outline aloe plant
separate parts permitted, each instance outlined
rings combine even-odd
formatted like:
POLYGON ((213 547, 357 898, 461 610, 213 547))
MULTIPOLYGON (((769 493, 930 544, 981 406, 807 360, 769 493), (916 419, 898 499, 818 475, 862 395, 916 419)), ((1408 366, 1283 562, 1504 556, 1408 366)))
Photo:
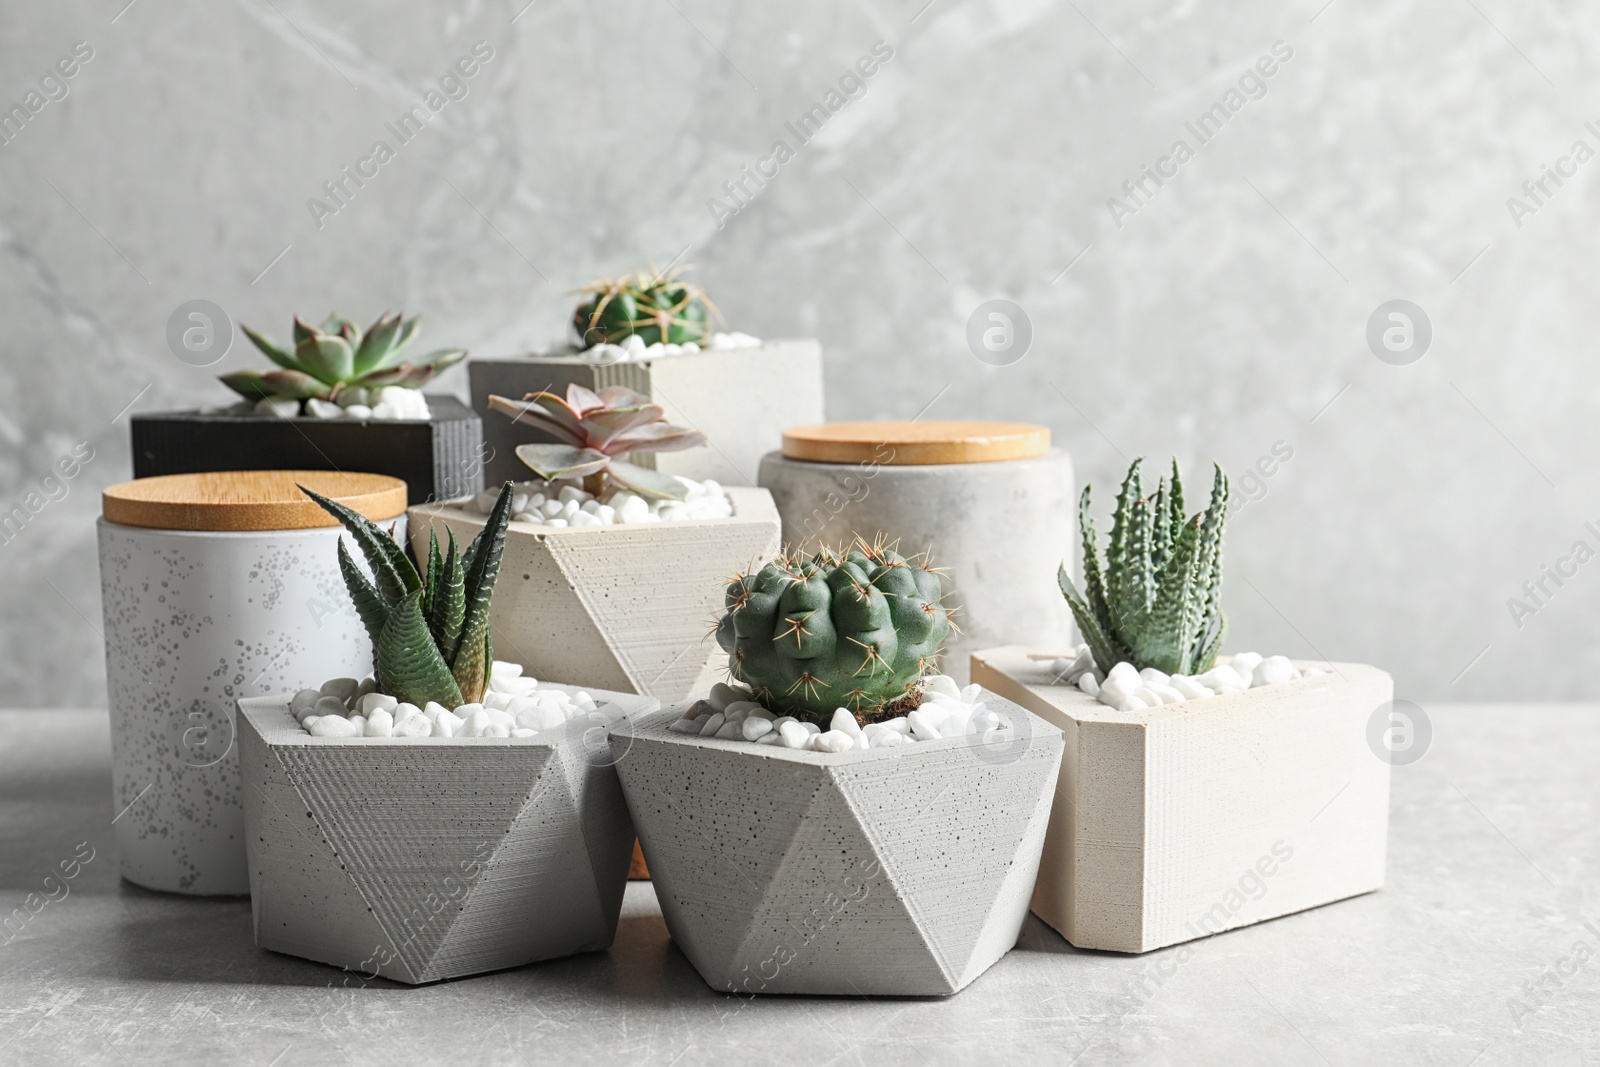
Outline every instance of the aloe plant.
POLYGON ((600 279, 577 291, 587 297, 575 310, 572 325, 584 348, 603 343, 620 344, 631 336, 638 336, 645 344, 703 342, 711 330, 711 317, 716 311, 709 298, 699 286, 677 279, 672 272, 640 271, 630 276, 614 279, 600 279))
POLYGON ((276 398, 337 400, 340 393, 351 388, 377 389, 386 386, 420 388, 438 373, 466 357, 465 349, 440 349, 409 362, 402 352, 418 331, 419 318, 384 314, 364 332, 347 320, 332 315, 318 327, 294 318, 292 351, 246 326, 240 327, 250 340, 281 369, 267 372, 244 370, 220 376, 220 380, 248 400, 276 398))
POLYGON ((493 660, 489 613, 511 512, 512 485, 506 482, 484 527, 463 552, 458 552, 453 531, 447 531, 447 548, 442 552, 436 534, 430 529, 426 574, 422 574, 388 532, 349 508, 301 486, 300 490, 335 517, 351 534, 371 570, 371 579, 357 566, 341 537, 338 549, 340 569, 353 602, 374 646, 375 678, 379 691, 420 707, 433 700, 451 709, 482 700, 493 660))
POLYGON ((1090 504, 1090 486, 1080 496, 1079 522, 1082 541, 1084 590, 1080 592, 1063 563, 1057 579, 1099 670, 1105 672, 1122 661, 1172 674, 1201 674, 1213 665, 1226 631, 1226 618, 1220 607, 1221 550, 1229 492, 1228 480, 1217 465, 1208 508, 1185 520, 1182 481, 1175 460, 1169 479, 1162 479, 1153 498, 1145 495, 1139 460, 1133 461, 1117 500, 1102 573, 1090 504))
POLYGON ((518 445, 516 456, 544 481, 581 477, 584 490, 598 497, 614 486, 648 497, 685 500, 689 490, 676 478, 626 461, 624 457, 636 452, 677 451, 706 444, 706 437, 699 431, 666 423, 664 409, 645 396, 621 386, 605 386, 597 392, 575 383, 569 383, 565 399, 547 391, 528 394, 520 402, 492 394, 487 406, 557 437, 562 443, 518 445))

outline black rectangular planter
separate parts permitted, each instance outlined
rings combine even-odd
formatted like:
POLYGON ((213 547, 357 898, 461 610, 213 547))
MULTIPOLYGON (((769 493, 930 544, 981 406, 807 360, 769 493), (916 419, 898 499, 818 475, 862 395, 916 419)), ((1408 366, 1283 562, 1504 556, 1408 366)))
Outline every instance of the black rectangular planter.
POLYGON ((383 474, 403 479, 409 486, 409 504, 448 500, 476 493, 483 488, 483 424, 481 418, 455 397, 428 395, 429 421, 292 418, 194 411, 135 414, 131 419, 134 477, 217 471, 277 469, 343 470, 383 474))

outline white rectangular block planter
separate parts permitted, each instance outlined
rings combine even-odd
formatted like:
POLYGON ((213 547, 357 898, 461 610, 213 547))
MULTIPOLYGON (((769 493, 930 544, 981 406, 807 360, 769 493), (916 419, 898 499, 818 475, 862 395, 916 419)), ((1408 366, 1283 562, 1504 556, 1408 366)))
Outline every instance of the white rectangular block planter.
POLYGON ((667 473, 697 480, 714 479, 725 485, 755 485, 762 455, 780 446, 783 427, 823 422, 822 352, 816 340, 767 341, 758 347, 708 350, 645 362, 595 365, 573 354, 473 360, 468 366, 473 410, 483 415, 486 451, 485 484, 493 486, 530 477, 513 452, 518 444, 554 440, 533 428, 486 409, 491 393, 518 399, 527 393, 544 390, 562 394, 571 381, 592 389, 619 384, 643 394, 665 409, 667 422, 697 429, 706 435, 711 446, 678 452, 636 454, 629 461, 667 473))
POLYGON ((1374 713, 1394 696, 1391 676, 1377 668, 1355 664, 1295 664, 1331 670, 1327 675, 1141 711, 1121 712, 1053 679, 1048 656, 1014 646, 973 654, 972 680, 1016 701, 1064 730, 1065 746, 1057 795, 1032 906, 1035 913, 1077 947, 1139 953, 1258 922, 1379 889, 1385 876, 1390 763, 1370 748, 1367 728, 1374 713))
POLYGON ((975 736, 832 754, 692 736, 668 731, 689 705, 619 724, 612 732, 612 750, 667 925, 674 940, 713 989, 743 994, 950 995, 968 985, 1014 946, 1027 913, 1060 760, 1061 731, 988 693, 984 702, 1022 725, 1015 740, 989 745, 975 736))
MULTIPOLYGON (((780 522, 769 493, 759 488, 727 487, 735 514, 729 518, 630 525, 561 528, 511 521, 490 619, 496 655, 522 664, 532 676, 675 701, 703 693, 723 677, 726 658, 708 631, 722 609, 727 579, 752 561, 772 555, 779 548, 780 522)), ((448 525, 463 546, 479 533, 487 518, 460 505, 420 505, 411 511, 413 551, 426 559, 428 528, 436 524, 441 541, 448 525)))
POLYGON ((239 743, 255 942, 263 948, 413 984, 482 973, 611 946, 635 837, 604 740, 612 720, 660 707, 652 698, 590 690, 599 711, 535 738, 339 738, 310 736, 289 711, 289 695, 240 700, 239 743))

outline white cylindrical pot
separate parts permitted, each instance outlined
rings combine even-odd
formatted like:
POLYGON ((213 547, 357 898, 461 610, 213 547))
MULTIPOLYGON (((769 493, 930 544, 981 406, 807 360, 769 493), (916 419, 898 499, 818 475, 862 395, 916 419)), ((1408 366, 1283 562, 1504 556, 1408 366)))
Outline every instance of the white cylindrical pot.
POLYGON ((915 452, 881 443, 855 462, 819 462, 769 452, 762 461, 758 483, 771 492, 782 519, 784 544, 810 551, 821 545, 844 546, 857 536, 870 540, 880 535, 897 542, 903 555, 929 551, 933 565, 944 570, 958 633, 952 632, 939 669, 966 685, 971 651, 1020 642, 1036 647, 1068 647, 1074 629, 1070 612, 1057 584, 1057 570, 1064 561, 1072 568, 1075 522, 1072 464, 1066 452, 1047 448, 1039 455, 992 461, 901 464, 891 461, 915 452))
MULTIPOLYGON (((370 642, 344 587, 337 560, 340 527, 227 530, 162 529, 102 519, 98 527, 113 764, 114 822, 122 877, 146 888, 201 895, 249 893, 235 728, 235 701, 243 697, 289 692, 370 669, 370 642)), ((393 520, 397 536, 405 543, 404 482, 383 478, 398 487, 391 514, 368 517, 393 520)), ((112 493, 168 479, 142 479, 107 491, 106 514, 115 515, 112 493)), ((182 512, 170 512, 156 520, 184 525, 182 512)), ((313 472, 293 472, 303 484, 314 485, 313 472)))

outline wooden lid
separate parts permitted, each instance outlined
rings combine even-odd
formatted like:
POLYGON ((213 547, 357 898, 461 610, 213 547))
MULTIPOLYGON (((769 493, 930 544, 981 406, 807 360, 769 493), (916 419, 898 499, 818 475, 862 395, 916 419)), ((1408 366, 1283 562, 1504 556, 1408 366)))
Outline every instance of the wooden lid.
POLYGON ((308 470, 186 473, 138 479, 109 487, 102 493, 103 515, 109 521, 129 526, 182 531, 263 531, 334 527, 337 521, 296 487, 297 483, 347 506, 374 521, 391 520, 406 511, 408 486, 401 479, 377 474, 308 470))
POLYGON ((935 465, 991 462, 1038 457, 1048 453, 1051 435, 1047 427, 1020 423, 964 421, 886 421, 882 422, 844 422, 787 429, 783 434, 783 454, 788 458, 805 461, 839 463, 873 462, 888 465, 935 465))

